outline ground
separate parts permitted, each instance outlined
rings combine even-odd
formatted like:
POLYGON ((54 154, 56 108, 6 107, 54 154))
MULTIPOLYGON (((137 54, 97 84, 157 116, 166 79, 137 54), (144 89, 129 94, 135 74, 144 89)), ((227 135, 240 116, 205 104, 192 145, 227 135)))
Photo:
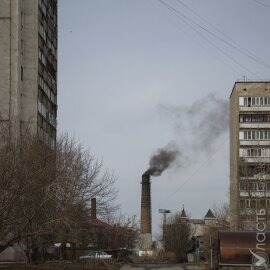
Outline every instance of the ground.
POLYGON ((147 263, 149 264, 127 264, 122 266, 120 270, 156 270, 154 269, 163 270, 204 270, 205 268, 201 266, 193 264, 192 265, 190 264, 151 264, 147 263))

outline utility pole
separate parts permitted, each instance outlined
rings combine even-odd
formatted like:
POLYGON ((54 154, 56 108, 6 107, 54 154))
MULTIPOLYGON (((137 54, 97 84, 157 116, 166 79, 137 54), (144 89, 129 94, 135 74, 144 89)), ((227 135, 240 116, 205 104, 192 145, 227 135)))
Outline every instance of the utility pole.
POLYGON ((163 214, 163 226, 166 225, 166 215, 172 212, 170 211, 172 210, 164 209, 159 209, 159 213, 163 214))
POLYGON ((213 257, 212 259, 213 255, 212 252, 213 254, 212 247, 212 238, 210 235, 210 269, 214 268, 213 267, 213 257))
POLYGON ((163 214, 163 226, 162 235, 163 249, 164 247, 164 231, 166 230, 165 225, 166 227, 166 215, 172 212, 170 211, 172 210, 164 209, 159 209, 159 213, 162 214, 163 214))

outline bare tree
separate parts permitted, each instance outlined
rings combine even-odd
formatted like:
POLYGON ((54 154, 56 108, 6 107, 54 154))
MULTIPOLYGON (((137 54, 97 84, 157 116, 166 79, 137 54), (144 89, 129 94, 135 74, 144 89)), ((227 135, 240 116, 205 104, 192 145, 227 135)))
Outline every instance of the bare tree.
POLYGON ((113 240, 112 244, 112 248, 116 249, 123 248, 135 248, 135 245, 137 240, 139 236, 139 223, 136 216, 135 215, 129 216, 124 215, 121 213, 117 214, 119 215, 115 215, 113 219, 111 219, 110 224, 111 224, 113 229, 112 232, 113 240))
POLYGON ((187 223, 186 220, 181 219, 180 214, 171 215, 167 222, 167 224, 163 226, 163 240, 165 252, 171 252, 175 253, 177 259, 182 262, 182 261, 186 261, 187 257, 186 258, 187 253, 191 246, 190 244, 191 229, 190 224, 187 223))
MULTIPOLYGON (((268 194, 270 190, 270 170, 269 163, 265 163, 262 156, 254 159, 254 163, 252 164, 243 163, 239 168, 239 191, 238 215, 239 219, 238 226, 239 229, 255 229, 256 223, 256 214, 259 209, 266 209, 270 206, 270 201, 268 197, 268 194)), ((268 210, 266 211, 266 218, 268 225, 270 221, 268 210)))
POLYGON ((19 139, 10 136, 6 129, 2 127, 0 131, 0 184, 2 191, 0 197, 0 252, 15 242, 22 241, 30 248, 41 253, 44 245, 58 241, 64 244, 68 241, 78 241, 82 224, 89 218, 90 198, 97 197, 101 210, 114 206, 117 193, 115 186, 116 176, 103 169, 103 164, 99 161, 78 143, 67 135, 60 136, 55 151, 30 134, 19 139))
POLYGON ((0 137, 1 141, 0 154, 0 183, 2 190, 0 198, 0 229, 1 244, 0 251, 4 249, 8 246, 24 238, 27 242, 30 237, 34 246, 33 239, 45 232, 47 225, 50 221, 48 217, 48 210, 51 206, 51 195, 54 189, 54 181, 55 169, 54 167, 55 153, 46 146, 30 135, 26 138, 18 141, 8 136, 6 130, 2 128, 0 137))

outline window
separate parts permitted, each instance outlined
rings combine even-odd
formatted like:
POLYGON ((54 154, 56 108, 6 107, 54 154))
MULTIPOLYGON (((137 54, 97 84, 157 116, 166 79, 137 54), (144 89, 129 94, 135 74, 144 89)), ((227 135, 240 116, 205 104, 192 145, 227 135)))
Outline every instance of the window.
POLYGON ((46 32, 41 24, 39 24, 39 33, 46 43, 47 36, 46 32))
POLYGON ((256 201, 257 200, 253 199, 251 201, 251 207, 252 209, 256 209, 256 201))
POLYGON ((240 157, 268 157, 269 153, 269 149, 254 148, 251 148, 247 149, 240 149, 239 153, 240 157))
POLYGON ((240 135, 239 137, 241 141, 241 139, 248 140, 269 140, 270 138, 270 130, 247 130, 243 131, 240 131, 240 135))
POLYGON ((247 184, 244 182, 240 182, 240 188, 239 186, 240 190, 241 191, 246 191, 247 189, 247 184))
POLYGON ((265 208, 266 200, 264 199, 260 199, 259 202, 259 207, 261 208, 265 208))
POLYGON ((23 81, 23 67, 21 65, 21 81, 23 81))
POLYGON ((21 10, 21 31, 23 29, 24 21, 24 14, 21 10))
POLYGON ((256 183, 255 182, 251 182, 250 184, 249 182, 249 191, 255 191, 256 189, 256 183))
POLYGON ((251 203, 250 199, 246 199, 245 204, 246 204, 246 208, 250 208, 251 204, 251 203))
POLYGON ((246 114, 240 114, 239 117, 239 122, 241 123, 245 123, 262 122, 270 122, 270 115, 266 114, 250 114, 252 115, 246 114))
POLYGON ((257 188, 258 191, 264 191, 265 189, 265 183, 258 183, 257 188))
POLYGON ((269 106, 270 104, 270 98, 268 97, 244 97, 244 99, 243 101, 243 97, 239 97, 239 105, 242 106, 250 107, 251 106, 269 106))
POLYGON ((22 37, 21 39, 21 55, 23 55, 24 51, 24 43, 22 37))

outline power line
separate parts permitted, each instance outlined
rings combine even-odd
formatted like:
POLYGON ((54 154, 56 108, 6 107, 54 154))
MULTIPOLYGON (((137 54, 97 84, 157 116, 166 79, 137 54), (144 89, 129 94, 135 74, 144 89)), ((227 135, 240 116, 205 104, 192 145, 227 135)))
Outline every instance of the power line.
MULTIPOLYGON (((195 40, 194 36, 190 35, 190 33, 186 31, 178 24, 173 21, 164 11, 165 10, 160 9, 156 6, 150 1, 147 1, 147 4, 148 3, 161 14, 164 15, 164 16, 168 22, 172 24, 176 29, 180 31, 186 35, 193 41, 195 41, 195 40)), ((212 56, 216 58, 225 65, 229 67, 230 71, 231 69, 236 73, 241 73, 242 75, 242 71, 241 71, 235 67, 232 63, 224 61, 224 59, 220 57, 216 54, 213 54, 213 51, 208 49, 203 43, 204 42, 200 42, 200 47, 204 49, 207 53, 211 54, 212 56)), ((197 39, 196 42, 198 42, 197 39)))
POLYGON ((263 3, 258 0, 252 0, 255 2, 266 7, 270 8, 270 6, 264 3, 263 3))
POLYGON ((180 12, 176 9, 172 7, 166 3, 162 0, 158 0, 164 5, 175 15, 183 22, 187 25, 200 36, 212 46, 223 54, 233 62, 251 74, 256 76, 259 77, 259 75, 253 72, 240 63, 227 53, 218 46, 211 41, 207 38, 200 32, 185 20, 186 16, 184 15, 183 14, 184 18, 181 16, 183 15, 179 16, 180 12))
POLYGON ((177 16, 182 18, 183 21, 183 17, 184 18, 189 21, 215 38, 219 40, 228 46, 246 56, 252 60, 260 64, 269 69, 270 69, 270 65, 269 65, 261 60, 260 60, 253 56, 240 49, 236 46, 232 44, 216 34, 204 27, 199 24, 184 14, 182 13, 177 9, 166 3, 162 0, 158 0, 172 12, 177 16))
MULTIPOLYGON (((246 49, 242 47, 233 40, 233 39, 223 32, 210 22, 204 18, 199 14, 192 9, 186 4, 182 1, 181 0, 177 0, 178 2, 179 3, 187 9, 194 14, 203 21, 218 32, 219 33, 229 40, 233 43, 236 48, 237 46, 239 50, 241 50, 255 58, 263 64, 266 65, 268 64, 262 60, 262 59, 258 57, 254 54, 246 49)), ((253 0, 255 1, 257 0, 253 0)))
POLYGON ((172 197, 181 190, 181 189, 188 181, 192 180, 193 176, 197 174, 205 165, 205 164, 209 163, 209 162, 221 149, 226 144, 220 144, 220 145, 216 151, 208 158, 202 162, 200 166, 196 169, 195 169, 191 175, 185 179, 183 183, 176 189, 162 200, 160 203, 160 205, 169 198, 172 197))

